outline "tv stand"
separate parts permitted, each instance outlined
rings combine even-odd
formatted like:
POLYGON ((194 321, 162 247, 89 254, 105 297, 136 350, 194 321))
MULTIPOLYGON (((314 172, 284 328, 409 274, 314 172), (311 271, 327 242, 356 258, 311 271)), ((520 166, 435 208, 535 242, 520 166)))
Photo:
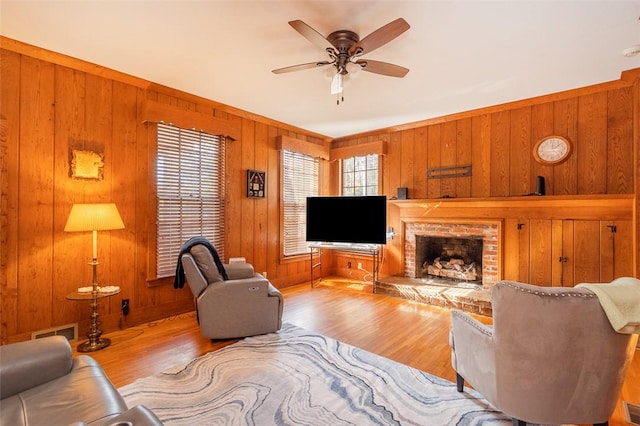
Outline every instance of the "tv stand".
POLYGON ((378 280, 379 266, 380 261, 379 256, 381 252, 380 245, 374 244, 359 244, 329 243, 311 243, 309 246, 310 250, 311 268, 311 287, 322 280, 322 250, 334 250, 360 254, 369 255, 372 257, 373 264, 372 277, 372 292, 376 294, 376 284, 378 280), (318 278, 314 278, 314 270, 318 268, 320 272, 318 278), (314 263, 314 252, 318 252, 318 258, 316 263, 314 263))

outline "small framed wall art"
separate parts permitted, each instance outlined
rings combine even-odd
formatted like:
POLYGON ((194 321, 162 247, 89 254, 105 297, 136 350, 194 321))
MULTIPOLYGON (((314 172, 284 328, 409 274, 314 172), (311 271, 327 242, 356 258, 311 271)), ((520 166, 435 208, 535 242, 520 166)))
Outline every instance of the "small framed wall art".
POLYGON ((247 170, 247 197, 252 198, 264 198, 266 190, 266 172, 262 171, 252 170, 247 170))

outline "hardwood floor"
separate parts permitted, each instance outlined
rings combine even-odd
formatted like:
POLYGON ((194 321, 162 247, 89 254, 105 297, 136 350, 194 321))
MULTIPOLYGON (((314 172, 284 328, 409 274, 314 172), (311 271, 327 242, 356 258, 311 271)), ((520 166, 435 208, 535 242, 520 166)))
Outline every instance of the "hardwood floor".
MULTIPOLYGON (((450 326, 449 310, 395 298, 372 294, 370 288, 342 280, 326 281, 312 289, 307 283, 283 289, 285 304, 283 321, 314 331, 452 381, 456 378, 450 363, 450 349, 448 343, 448 334, 450 326)), ((130 327, 104 336, 112 340, 112 345, 103 350, 89 354, 99 361, 116 387, 121 387, 139 378, 147 376, 233 343, 238 340, 212 341, 202 337, 195 319, 195 313, 186 314, 143 325, 130 327)), ((640 356, 637 350, 620 398, 640 406, 640 356)), ((613 426, 629 425, 625 419, 621 401, 609 423, 613 426)), ((489 318, 479 317, 484 322, 490 323, 489 318)))

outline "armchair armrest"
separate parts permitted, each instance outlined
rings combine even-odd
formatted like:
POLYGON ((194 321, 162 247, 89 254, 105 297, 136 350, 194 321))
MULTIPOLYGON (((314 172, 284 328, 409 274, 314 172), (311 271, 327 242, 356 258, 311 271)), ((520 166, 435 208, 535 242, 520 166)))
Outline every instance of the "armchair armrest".
POLYGON ((470 383, 490 401, 494 401, 496 390, 496 374, 495 355, 493 327, 483 324, 467 314, 459 310, 452 310, 451 315, 452 325, 450 335, 450 343, 452 350, 452 366, 457 373, 470 383))
POLYGON ((0 399, 6 398, 68 374, 72 370, 73 360, 71 346, 64 336, 52 336, 44 338, 0 346, 0 399))
POLYGON ((252 265, 248 263, 233 263, 229 264, 224 264, 224 267, 227 274, 229 280, 234 280, 246 278, 250 278, 254 276, 254 269, 252 265))
MULTIPOLYGON (((97 424, 93 423, 91 425, 102 426, 122 426, 126 425, 137 426, 162 426, 163 424, 151 410, 142 405, 137 405, 116 416, 108 418, 97 424)), ((81 422, 76 426, 86 426, 86 424, 81 422)), ((73 426, 77 425, 69 425, 73 426)))

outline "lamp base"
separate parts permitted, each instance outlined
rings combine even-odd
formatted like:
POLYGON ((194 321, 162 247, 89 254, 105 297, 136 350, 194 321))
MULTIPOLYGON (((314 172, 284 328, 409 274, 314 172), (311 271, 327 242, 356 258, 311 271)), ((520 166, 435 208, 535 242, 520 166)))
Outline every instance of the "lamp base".
POLYGON ((111 343, 110 339, 106 338, 101 338, 95 342, 87 341, 82 343, 77 346, 77 352, 91 352, 103 349, 109 346, 111 343))

